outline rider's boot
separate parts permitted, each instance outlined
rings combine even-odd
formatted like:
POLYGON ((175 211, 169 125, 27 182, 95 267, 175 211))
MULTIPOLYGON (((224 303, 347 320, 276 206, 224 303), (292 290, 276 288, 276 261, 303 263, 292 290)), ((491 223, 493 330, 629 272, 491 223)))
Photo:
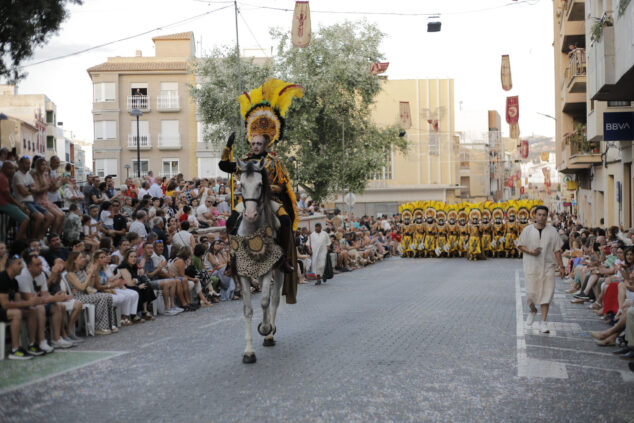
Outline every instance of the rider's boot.
POLYGON ((280 227, 278 231, 278 243, 282 249, 283 255, 279 261, 280 267, 284 272, 289 274, 294 272, 294 268, 290 261, 288 254, 292 234, 291 225, 290 219, 280 219, 280 227))

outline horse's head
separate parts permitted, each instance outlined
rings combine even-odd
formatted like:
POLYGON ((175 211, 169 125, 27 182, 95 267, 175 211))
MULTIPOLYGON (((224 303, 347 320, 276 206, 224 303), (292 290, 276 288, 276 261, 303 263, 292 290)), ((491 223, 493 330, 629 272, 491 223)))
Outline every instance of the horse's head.
POLYGON ((264 183, 263 178, 264 158, 259 162, 237 160, 237 165, 241 173, 240 179, 242 196, 244 207, 244 218, 250 223, 254 223, 258 220, 264 196, 264 183))

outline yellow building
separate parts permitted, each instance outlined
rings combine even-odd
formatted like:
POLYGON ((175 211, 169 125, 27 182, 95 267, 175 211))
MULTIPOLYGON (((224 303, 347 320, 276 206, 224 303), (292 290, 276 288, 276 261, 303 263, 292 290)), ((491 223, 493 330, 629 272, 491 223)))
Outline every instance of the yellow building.
POLYGON ((401 121, 401 103, 407 102, 411 118, 411 127, 405 127, 409 148, 406 154, 391 151, 389 166, 378 171, 376 177, 370 181, 364 193, 356 196, 355 215, 374 215, 378 213, 396 213, 398 204, 405 201, 426 200, 439 200, 454 201, 460 190, 458 172, 459 141, 454 132, 454 84, 452 79, 425 79, 395 80, 381 79, 382 89, 376 100, 372 114, 373 119, 377 124, 387 126, 397 124, 401 121))
POLYGON ((137 143, 140 148, 140 167, 142 176, 152 169, 155 176, 172 177, 181 172, 188 179, 198 175, 198 162, 196 157, 197 137, 196 108, 187 85, 194 85, 194 77, 190 70, 190 62, 195 56, 194 36, 191 32, 154 37, 155 57, 144 57, 138 50, 135 57, 110 57, 107 62, 89 68, 88 72, 93 83, 94 156, 95 172, 101 176, 110 174, 119 176, 119 183, 128 175, 137 176, 137 143), (138 120, 138 139, 137 134, 137 118, 129 113, 136 109, 142 113, 138 120))

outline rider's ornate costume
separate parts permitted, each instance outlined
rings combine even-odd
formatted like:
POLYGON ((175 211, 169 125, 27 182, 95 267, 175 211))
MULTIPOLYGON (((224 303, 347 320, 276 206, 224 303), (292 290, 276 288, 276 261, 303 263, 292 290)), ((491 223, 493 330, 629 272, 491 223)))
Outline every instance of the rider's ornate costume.
MULTIPOLYGON (((279 157, 268 151, 283 135, 286 111, 294 98, 302 98, 304 89, 299 85, 287 83, 276 79, 269 79, 261 86, 243 94, 238 98, 242 116, 246 126, 247 139, 250 144, 254 137, 259 135, 264 137, 267 142, 263 153, 259 154, 250 153, 242 157, 243 161, 263 161, 268 177, 272 197, 278 204, 277 216, 280 222, 277 239, 284 252, 289 273, 292 267, 293 272, 286 275, 284 286, 284 291, 287 303, 295 303, 297 277, 296 268, 296 251, 293 232, 297 227, 299 220, 296 208, 296 201, 291 182, 287 171, 279 157)), ((239 174, 239 170, 232 158, 232 151, 233 137, 230 137, 219 164, 220 169, 228 173, 239 174)))

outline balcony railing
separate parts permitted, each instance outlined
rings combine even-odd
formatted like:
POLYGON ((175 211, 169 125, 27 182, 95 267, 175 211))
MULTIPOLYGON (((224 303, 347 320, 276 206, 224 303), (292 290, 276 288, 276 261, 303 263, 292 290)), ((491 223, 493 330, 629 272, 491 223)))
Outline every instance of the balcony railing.
MULTIPOLYGON (((139 138, 140 141, 139 146, 140 149, 150 149, 151 147, 151 137, 148 135, 141 135, 139 138)), ((137 140, 138 140, 136 135, 128 135, 128 148, 132 149, 136 149, 137 147, 137 140)))
POLYGON ((179 111, 180 109, 178 94, 176 92, 170 93, 162 94, 157 97, 157 111, 179 111))
POLYGON ((584 141, 586 142, 571 141, 570 145, 571 149, 571 156, 586 155, 595 155, 600 154, 600 143, 595 141, 584 141))
POLYGON ((158 139, 158 147, 161 149, 181 149, 180 135, 167 135, 159 134, 158 139))
POLYGON ((150 111, 150 97, 146 95, 134 95, 127 97, 127 110, 130 111, 136 109, 143 111, 150 111))

